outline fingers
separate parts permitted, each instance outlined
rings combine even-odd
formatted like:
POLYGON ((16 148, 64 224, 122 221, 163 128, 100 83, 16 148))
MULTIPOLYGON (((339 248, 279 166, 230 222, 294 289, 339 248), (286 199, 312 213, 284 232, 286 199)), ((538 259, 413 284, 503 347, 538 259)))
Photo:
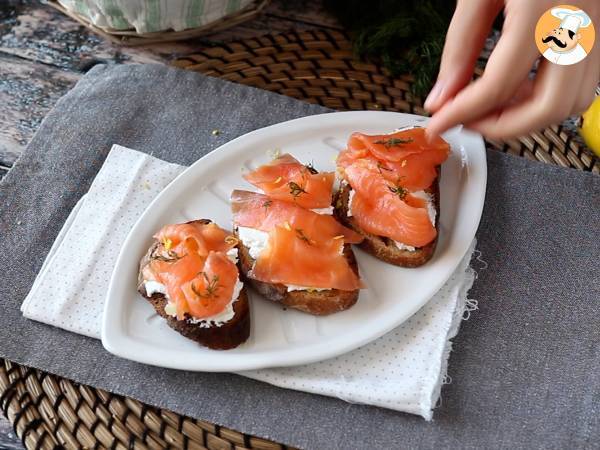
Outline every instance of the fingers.
POLYGON ((522 102, 508 106, 493 113, 482 119, 469 123, 467 127, 476 131, 491 139, 506 139, 521 136, 562 120, 571 114, 577 104, 582 83, 586 77, 586 67, 577 64, 572 66, 561 66, 552 64, 544 60, 540 65, 534 84, 532 94, 522 102))
POLYGON ((535 25, 538 15, 534 18, 532 14, 512 14, 508 11, 506 18, 502 35, 490 57, 483 76, 460 91, 457 96, 442 106, 434 115, 428 125, 427 134, 431 139, 457 124, 472 122, 503 106, 509 100, 514 97, 518 89, 527 78, 534 62, 539 55, 533 39, 535 25))
POLYGON ((462 0, 458 3, 447 33, 438 78, 424 105, 429 112, 436 112, 448 99, 452 97, 470 81, 476 61, 482 49, 493 22, 502 7, 502 1, 488 0, 474 2, 462 0))

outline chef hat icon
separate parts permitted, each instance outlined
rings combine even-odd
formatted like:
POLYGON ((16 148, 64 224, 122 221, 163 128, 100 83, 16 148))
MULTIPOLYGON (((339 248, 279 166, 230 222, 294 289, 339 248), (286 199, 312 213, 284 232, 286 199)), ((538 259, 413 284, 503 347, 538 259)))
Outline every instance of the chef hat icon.
POLYGON ((570 30, 575 33, 581 28, 587 28, 591 23, 591 19, 584 11, 580 10, 574 10, 563 8, 553 8, 550 13, 555 17, 561 19, 560 28, 570 30))

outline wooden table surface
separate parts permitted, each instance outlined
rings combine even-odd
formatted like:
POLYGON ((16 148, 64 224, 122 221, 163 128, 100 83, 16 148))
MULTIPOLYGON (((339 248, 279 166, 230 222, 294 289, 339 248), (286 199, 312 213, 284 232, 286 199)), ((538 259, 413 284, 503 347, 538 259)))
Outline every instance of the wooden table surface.
POLYGON ((90 32, 84 27, 49 6, 30 0, 0 0, 0 178, 9 170, 18 158, 48 111, 61 96, 72 87, 88 68, 99 62, 121 63, 144 62, 165 62, 216 42, 240 39, 295 29, 340 28, 335 19, 325 12, 320 0, 273 0, 262 16, 252 21, 223 32, 185 42, 162 44, 149 47, 121 47, 90 32))
MULTIPOLYGON (((99 62, 118 63, 152 62, 167 63, 173 59, 218 42, 254 37, 259 35, 294 30, 319 29, 341 29, 335 19, 326 12, 319 0, 273 0, 262 15, 252 21, 223 32, 184 42, 162 44, 149 47, 122 47, 89 32, 86 28, 47 5, 31 0, 0 0, 0 179, 7 173, 17 160, 46 114, 60 97, 66 93, 88 69, 99 62)), ((0 414, 0 449, 17 449, 22 447, 9 422, 0 414)))

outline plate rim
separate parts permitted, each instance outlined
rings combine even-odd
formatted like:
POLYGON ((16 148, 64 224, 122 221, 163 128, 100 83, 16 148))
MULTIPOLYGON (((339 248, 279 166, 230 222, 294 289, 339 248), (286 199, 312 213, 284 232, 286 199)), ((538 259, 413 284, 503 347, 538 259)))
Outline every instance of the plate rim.
MULTIPOLYGON (((481 188, 474 191, 477 196, 476 201, 476 217, 468 231, 470 239, 465 239, 468 243, 461 245, 459 257, 452 259, 452 268, 445 277, 441 277, 432 284, 431 294, 420 301, 413 302, 399 320, 390 320, 376 332, 370 334, 366 339, 349 341, 345 343, 335 339, 328 339, 327 342, 335 341, 335 345, 314 354, 308 350, 315 346, 322 345, 322 342, 291 350, 279 349, 270 351, 265 354, 244 354, 244 364, 235 364, 239 352, 229 358, 217 358, 217 362, 210 363, 207 358, 200 363, 191 361, 182 362, 177 358, 169 358, 168 362, 152 353, 148 354, 140 351, 149 347, 123 332, 125 317, 115 317, 116 311, 111 306, 114 302, 119 276, 120 268, 128 263, 127 249, 141 223, 166 193, 177 183, 188 178, 200 166, 206 164, 242 140, 269 132, 274 129, 293 125, 299 122, 309 122, 321 119, 328 121, 340 116, 387 115, 398 115, 425 124, 430 118, 412 114, 387 111, 345 111, 310 115, 277 123, 251 131, 235 138, 216 148, 200 158, 184 170, 167 185, 152 201, 145 209, 129 232, 122 246, 113 269, 106 294, 102 318, 101 335, 102 344, 107 351, 119 357, 142 363, 165 368, 205 372, 224 372, 252 370, 276 367, 286 367, 312 363, 339 356, 374 341, 406 321, 428 302, 450 277, 465 255, 478 229, 482 214, 487 186, 487 157, 484 141, 480 134, 458 128, 458 134, 464 134, 473 140, 473 149, 469 154, 469 166, 477 167, 476 177, 469 176, 469 184, 481 188), (121 326, 116 327, 117 321, 121 326)), ((227 352, 214 351, 221 356, 227 352)))

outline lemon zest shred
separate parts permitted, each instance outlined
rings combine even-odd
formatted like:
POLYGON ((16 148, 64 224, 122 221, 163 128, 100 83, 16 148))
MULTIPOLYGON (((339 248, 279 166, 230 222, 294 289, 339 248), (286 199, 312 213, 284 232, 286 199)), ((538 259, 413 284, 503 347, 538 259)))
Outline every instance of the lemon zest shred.
POLYGON ((231 235, 229 235, 225 237, 224 241, 229 245, 237 245, 239 242, 239 240, 235 237, 231 235))

